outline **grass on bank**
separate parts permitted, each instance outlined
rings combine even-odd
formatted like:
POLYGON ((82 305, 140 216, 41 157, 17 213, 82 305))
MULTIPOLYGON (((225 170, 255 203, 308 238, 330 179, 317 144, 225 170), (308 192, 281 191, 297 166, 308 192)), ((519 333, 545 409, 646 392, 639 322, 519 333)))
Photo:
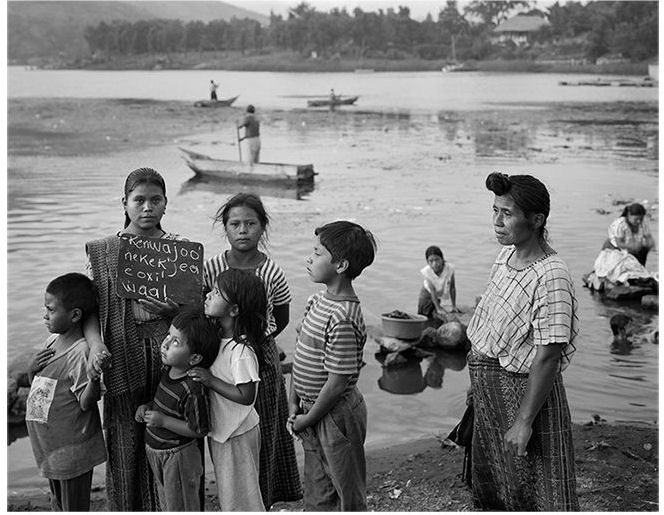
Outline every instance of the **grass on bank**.
MULTIPOLYGON (((37 66, 59 68, 118 70, 202 69, 207 70, 290 72, 352 72, 357 70, 383 72, 439 71, 448 61, 444 59, 428 60, 417 58, 392 59, 382 58, 347 58, 337 57, 312 59, 303 57, 299 53, 283 51, 267 51, 242 54, 238 51, 208 51, 151 55, 113 56, 106 59, 86 59, 65 63, 41 63, 37 66)), ((648 64, 626 62, 599 64, 579 64, 578 60, 563 60, 554 62, 520 59, 509 60, 501 59, 480 61, 472 61, 472 66, 479 71, 494 72, 539 72, 632 75, 648 75, 648 64)))

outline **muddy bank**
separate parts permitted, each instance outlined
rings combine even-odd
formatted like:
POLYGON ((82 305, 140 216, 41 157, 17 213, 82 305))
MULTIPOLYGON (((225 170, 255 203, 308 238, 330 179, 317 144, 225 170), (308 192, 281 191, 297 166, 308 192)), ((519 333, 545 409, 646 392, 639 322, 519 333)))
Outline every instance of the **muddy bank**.
MULTIPOLYGON (((645 427, 604 424, 600 422, 574 426, 575 455, 577 478, 577 490, 582 511, 658 511, 658 431, 656 427, 645 427)), ((471 493, 460 477, 463 459, 463 449, 440 444, 443 437, 428 438, 387 448, 372 449, 367 452, 368 506, 369 511, 473 511, 471 493)), ((12 511, 50 511, 46 484, 42 491, 17 494, 9 492, 7 510, 12 511)), ((93 492, 92 511, 105 511, 105 494, 102 487, 93 492)), ((292 503, 277 503, 271 511, 297 511, 302 509, 302 502, 292 503)), ((206 511, 215 511, 214 484, 207 483, 206 511)))

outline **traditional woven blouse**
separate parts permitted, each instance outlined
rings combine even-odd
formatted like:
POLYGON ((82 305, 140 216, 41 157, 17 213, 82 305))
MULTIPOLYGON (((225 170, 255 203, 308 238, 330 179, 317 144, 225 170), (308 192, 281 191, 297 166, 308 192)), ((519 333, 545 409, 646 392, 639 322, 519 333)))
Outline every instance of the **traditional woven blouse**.
POLYGON ((574 342, 578 332, 578 306, 570 273, 565 263, 554 253, 545 256, 519 271, 506 263, 516 249, 512 245, 501 250, 492 268, 487 288, 474 312, 467 329, 474 353, 498 359, 502 367, 511 372, 528 373, 534 359, 537 345, 563 344, 559 368, 561 372, 567 368, 576 349, 574 342))
POLYGON ((618 239, 634 246, 638 245, 642 247, 647 243, 651 236, 650 228, 645 220, 639 225, 637 232, 632 232, 632 231, 625 217, 619 217, 611 223, 608 229, 608 234, 611 244, 618 248, 618 239))

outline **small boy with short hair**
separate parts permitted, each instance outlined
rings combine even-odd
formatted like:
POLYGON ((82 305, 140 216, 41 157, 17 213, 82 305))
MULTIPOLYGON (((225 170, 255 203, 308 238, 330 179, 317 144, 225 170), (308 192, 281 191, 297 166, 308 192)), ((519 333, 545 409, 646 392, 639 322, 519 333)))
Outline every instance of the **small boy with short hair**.
POLYGON ((305 451, 304 464, 304 511, 366 511, 366 468, 364 445, 366 435, 367 413, 364 398, 356 387, 362 362, 363 350, 367 335, 360 304, 353 287, 353 281, 374 259, 376 245, 372 234, 357 224, 346 221, 336 221, 317 228, 314 232, 317 237, 312 253, 307 260, 307 271, 312 281, 326 285, 326 290, 313 295, 308 299, 295 348, 289 403, 289 429, 301 441, 305 451))
POLYGON ((200 481, 204 471, 199 442, 209 431, 209 411, 205 387, 188 376, 186 371, 195 366, 208 368, 214 361, 218 352, 218 335, 216 327, 201 311, 189 309, 180 312, 174 317, 168 333, 161 346, 161 355, 164 366, 159 383, 152 402, 138 407, 135 416, 135 421, 146 423, 145 440, 146 454, 155 477, 162 511, 203 511, 199 494, 200 481))
POLYGON ((612 353, 617 354, 628 354, 632 347, 632 342, 630 339, 632 332, 632 324, 633 320, 630 316, 623 314, 616 314, 611 317, 610 324, 613 335, 613 340, 611 344, 612 353))
POLYGON ((26 424, 36 462, 41 474, 49 480, 52 507, 56 511, 88 511, 90 506, 90 493, 94 467, 106 461, 106 453, 97 403, 103 391, 99 381, 89 379, 86 372, 89 347, 82 331, 82 324, 89 315, 97 310, 97 298, 93 282, 83 274, 69 273, 56 278, 47 285, 45 293, 45 325, 52 334, 46 341, 44 349, 38 352, 30 363, 28 373, 31 385, 26 404, 26 424))

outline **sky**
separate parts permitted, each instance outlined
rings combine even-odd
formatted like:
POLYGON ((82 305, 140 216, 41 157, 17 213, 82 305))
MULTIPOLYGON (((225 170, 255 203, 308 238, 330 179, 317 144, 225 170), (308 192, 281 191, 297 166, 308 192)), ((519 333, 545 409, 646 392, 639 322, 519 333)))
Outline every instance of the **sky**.
MULTIPOLYGON (((386 10, 391 7, 397 12, 399 6, 405 6, 409 8, 411 18, 420 21, 425 19, 428 13, 432 14, 433 20, 437 19, 438 13, 445 5, 445 0, 322 0, 304 0, 311 6, 320 11, 327 12, 333 8, 345 8, 351 13, 356 7, 360 7, 363 11, 376 11, 380 9, 386 10)), ((289 9, 298 5, 303 0, 224 0, 225 2, 264 14, 269 16, 271 9, 277 14, 287 15, 289 9)), ((538 0, 531 3, 533 7, 544 9, 555 2, 553 0, 538 0)), ((460 10, 471 1, 469 0, 459 0, 458 5, 460 10)))
MULTIPOLYGON (((391 7, 397 12, 399 6, 405 6, 409 7, 412 19, 423 20, 429 12, 435 20, 439 11, 445 4, 444 0, 436 1, 430 0, 309 0, 304 1, 319 11, 327 12, 333 8, 346 8, 349 13, 358 7, 365 11, 376 11, 380 9, 386 10, 391 7)), ((298 5, 301 0, 225 0, 226 2, 267 15, 269 15, 271 9, 277 14, 287 15, 289 9, 298 5)), ((460 7, 467 2, 459 2, 460 7)))

